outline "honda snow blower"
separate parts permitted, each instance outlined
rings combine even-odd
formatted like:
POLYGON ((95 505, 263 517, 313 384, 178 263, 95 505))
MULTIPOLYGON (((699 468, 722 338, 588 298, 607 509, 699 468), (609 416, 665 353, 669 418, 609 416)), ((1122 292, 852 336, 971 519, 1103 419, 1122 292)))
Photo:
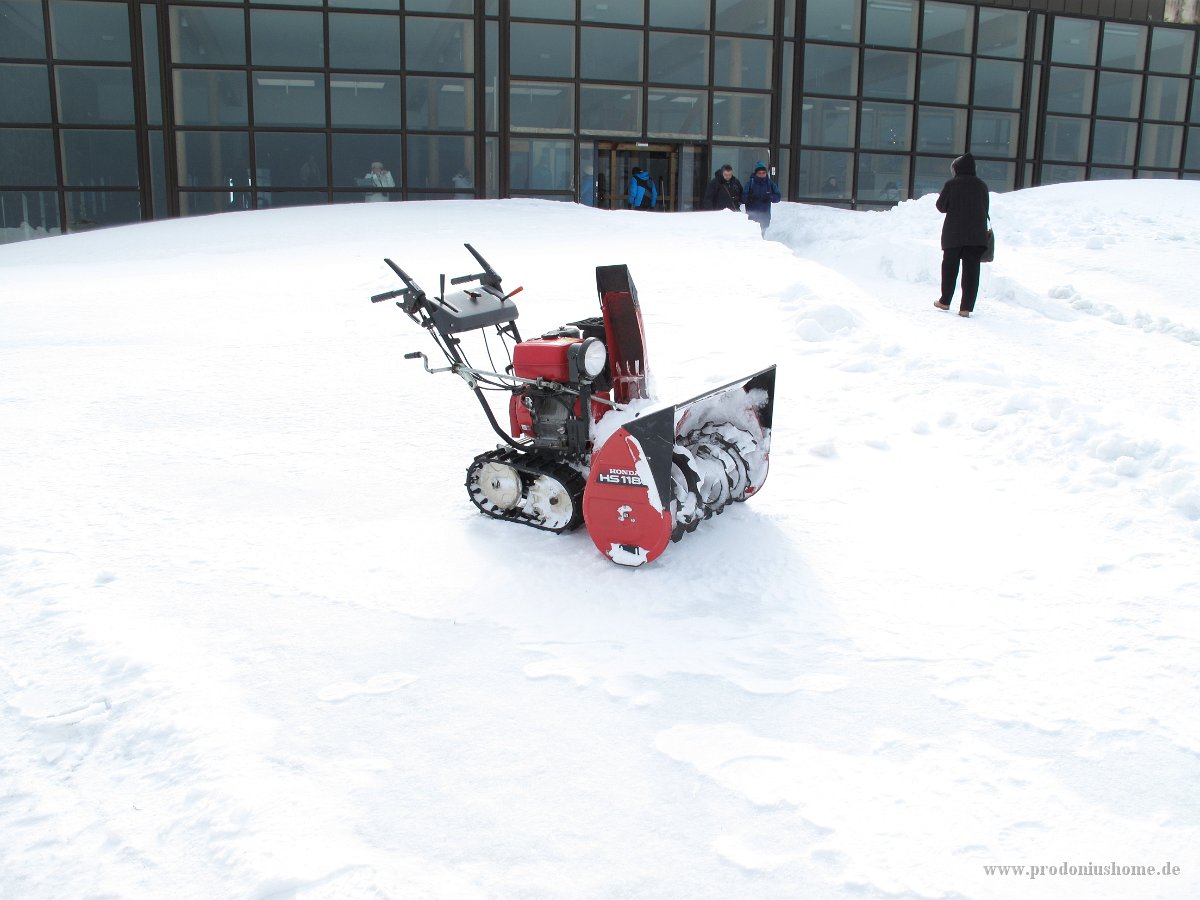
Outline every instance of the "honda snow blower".
POLYGON ((391 259, 384 260, 405 286, 370 298, 373 303, 398 298, 396 305, 432 336, 448 365, 432 368, 425 352, 406 353, 405 359, 421 359, 428 373, 453 372, 476 394, 485 416, 504 444, 476 456, 467 470, 466 486, 471 502, 486 516, 557 533, 569 532, 583 523, 599 550, 616 564, 637 567, 658 557, 666 547, 733 502, 745 500, 763 486, 768 470, 775 375, 775 365, 677 405, 657 405, 648 396, 644 330, 636 291, 626 265, 599 266, 596 271, 601 316, 581 319, 532 339, 522 340, 517 328, 518 309, 512 299, 522 288, 505 293, 500 276, 469 243, 465 245, 484 271, 450 279, 450 285, 478 284, 447 295, 443 274, 438 297, 431 297, 391 259), (493 369, 495 356, 488 337, 494 333, 508 362, 501 373, 473 366, 465 353, 463 335, 476 331, 493 369), (502 428, 484 391, 508 392, 508 430, 502 428))

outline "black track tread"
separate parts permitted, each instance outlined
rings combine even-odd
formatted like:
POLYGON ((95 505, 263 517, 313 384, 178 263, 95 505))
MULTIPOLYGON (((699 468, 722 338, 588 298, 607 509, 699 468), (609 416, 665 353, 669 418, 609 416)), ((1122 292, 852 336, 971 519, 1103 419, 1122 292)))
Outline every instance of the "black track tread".
POLYGON ((465 484, 469 498, 480 512, 492 518, 513 522, 553 533, 567 533, 577 528, 583 521, 583 496, 586 485, 584 477, 568 464, 545 454, 519 451, 513 448, 502 447, 479 454, 468 468, 465 484), (471 490, 471 472, 482 465, 493 461, 512 466, 521 476, 525 489, 539 476, 546 475, 558 481, 571 496, 573 508, 572 518, 564 527, 555 528, 540 524, 518 509, 507 511, 493 511, 481 506, 471 490))

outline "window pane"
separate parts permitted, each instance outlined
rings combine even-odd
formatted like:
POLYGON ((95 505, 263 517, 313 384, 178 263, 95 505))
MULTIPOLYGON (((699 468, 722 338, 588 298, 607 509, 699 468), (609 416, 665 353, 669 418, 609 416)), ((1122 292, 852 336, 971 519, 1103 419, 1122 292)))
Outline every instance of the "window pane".
POLYGON ((917 114, 917 151, 933 153, 957 154, 964 145, 966 137, 967 110, 936 107, 921 107, 917 114))
POLYGON ((1174 168, 1179 166, 1182 146, 1183 130, 1179 125, 1142 125, 1141 141, 1138 165, 1143 166, 1174 168))
POLYGON ((769 89, 771 85, 772 47, 770 41, 722 37, 717 37, 715 41, 714 62, 714 84, 720 86, 769 89))
POLYGON ((973 7, 936 3, 927 3, 924 8, 924 21, 922 43, 923 49, 954 53, 969 53, 971 49, 971 35, 973 24, 973 7))
POLYGON ((1176 122, 1183 121, 1185 115, 1188 83, 1186 79, 1157 76, 1147 76, 1146 92, 1143 118, 1164 120, 1176 122))
POLYGON ((322 14, 315 12, 304 12, 265 10, 251 10, 252 43, 252 63, 257 66, 284 66, 319 67, 324 65, 324 48, 322 32, 322 14))
POLYGON ((1110 167, 1106 167, 1092 166, 1089 180, 1113 180, 1132 179, 1133 175, 1133 169, 1122 169, 1110 167))
POLYGON ((1140 104, 1141 84, 1141 75, 1105 72, 1101 71, 1099 75, 1097 94, 1097 115, 1119 117, 1137 118, 1140 104))
MULTIPOLYGON (((391 172, 397 188, 402 186, 402 138, 398 135, 376 134, 333 134, 333 178, 335 187, 360 187, 360 181, 366 178, 374 161, 381 162, 385 170, 391 172)), ((361 193, 356 199, 365 199, 361 193)))
POLYGON ((1188 128, 1188 148, 1185 162, 1185 166, 1189 169, 1195 170, 1200 169, 1200 128, 1188 128))
POLYGON ((1017 155, 1017 142, 1019 123, 1019 115, 1014 113, 975 112, 972 118, 972 135, 970 149, 972 153, 987 156, 1013 157, 1017 155))
POLYGON ((916 54, 874 50, 865 51, 862 92, 863 96, 910 100, 914 98, 916 54))
POLYGON ((531 83, 512 82, 510 89, 510 124, 514 131, 570 131, 574 129, 573 87, 569 84, 531 83))
POLYGON ((1023 58, 1025 49, 1027 13, 1023 11, 998 10, 981 7, 978 11, 979 23, 978 27, 979 33, 976 54, 1009 58, 1023 58))
POLYGON ((976 63, 975 88, 974 104, 978 106, 989 106, 1015 109, 1021 107, 1022 67, 1021 63, 996 60, 978 59, 976 63))
POLYGON ((1091 114, 1093 82, 1093 72, 1085 70, 1051 67, 1047 100, 1047 112, 1054 112, 1080 114, 1091 114))
MULTIPOLYGON (((393 12, 400 11, 400 0, 328 0, 329 7, 335 9, 364 9, 393 12)), ((425 11, 417 8, 418 4, 410 3, 405 6, 410 12, 425 11)))
POLYGON ((77 0, 52 0, 51 6, 54 52, 55 58, 104 61, 130 61, 129 6, 124 3, 81 2, 77 0))
POLYGON ((806 34, 809 39, 839 42, 857 42, 860 31, 860 0, 825 0, 825 2, 806 4, 805 21, 806 34))
POLYGON ((547 19, 574 19, 574 3, 560 0, 510 0, 510 11, 512 16, 517 17, 547 19))
POLYGON ((574 54, 575 28, 571 26, 547 25, 524 23, 512 23, 510 31, 510 73, 516 76, 573 77, 575 73, 574 54))
POLYGON ((18 192, 0 192, 0 244, 57 235, 61 233, 57 196, 55 192, 22 191, 18 192))
POLYGON ((71 186, 138 187, 136 133, 132 131, 62 130, 60 134, 63 157, 63 169, 64 185, 71 186))
POLYGON ((977 160, 977 174, 987 185, 991 192, 1002 192, 1012 190, 1015 183, 1016 164, 1011 162, 1003 162, 991 160, 977 160))
POLYGON ((602 80, 642 80, 642 32, 622 29, 583 27, 581 31, 581 47, 580 74, 582 78, 602 80))
POLYGON ((582 0, 580 14, 581 20, 585 22, 599 22, 621 24, 643 25, 645 18, 645 0, 582 0))
POLYGON ((858 49, 809 44, 806 47, 804 65, 804 88, 815 93, 850 95, 857 94, 858 49))
POLYGON ((42 65, 0 65, 0 97, 4 98, 0 106, 0 122, 16 122, 45 123, 50 121, 50 97, 47 67, 42 65))
POLYGON ((394 16, 370 15, 351 15, 331 13, 329 17, 330 66, 343 68, 396 70, 401 66, 399 18, 394 16))
POLYGON ((924 102, 967 104, 970 81, 970 59, 965 57, 938 56, 927 54, 922 57, 920 87, 920 98, 924 102))
POLYGON ((190 7, 171 7, 170 12, 172 59, 175 63, 211 65, 243 65, 246 61, 245 44, 244 13, 237 9, 209 9, 190 7))
POLYGON ((702 138, 707 136, 707 92, 700 92, 651 89, 647 96, 648 135, 658 137, 685 137, 702 138))
POLYGON ((408 139, 407 185, 410 190, 423 190, 431 188, 454 188, 454 176, 468 170, 473 159, 474 143, 471 137, 453 137, 412 135, 408 139))
POLYGON ((332 123, 334 127, 401 128, 400 76, 353 74, 330 74, 330 92, 332 123))
POLYGON ((709 3, 692 0, 650 0, 650 23, 652 27, 708 30, 709 26, 709 3))
POLYGON ((411 12, 471 14, 474 10, 474 0, 406 0, 405 5, 406 10, 411 12))
POLYGON ((1126 166, 1133 166, 1137 132, 1137 123, 1097 120, 1094 125, 1095 132, 1092 155, 1092 162, 1096 164, 1126 166))
POLYGON ((1053 62, 1083 65, 1095 65, 1100 23, 1093 21, 1083 21, 1060 17, 1055 17, 1054 22, 1051 58, 1053 62))
POLYGON ((774 6, 773 0, 716 0, 716 13, 715 30, 730 32, 740 34, 772 35, 774 6))
POLYGON ((440 77, 415 77, 408 78, 406 111, 408 129, 470 131, 474 128, 474 84, 471 79, 440 77))
POLYGON ((327 158, 324 134, 261 132, 256 135, 255 144, 256 166, 259 174, 258 185, 284 188, 305 187, 325 187, 329 181, 326 172, 327 158))
POLYGON ((1104 26, 1101 62, 1103 66, 1112 68, 1141 69, 1144 64, 1148 35, 1148 29, 1144 26, 1125 23, 1106 22, 1104 26))
POLYGON ((1153 28, 1149 65, 1150 70, 1174 74, 1188 74, 1191 68, 1194 33, 1187 29, 1160 27, 1153 28))
POLYGON ((243 71, 195 70, 174 70, 174 94, 175 120, 177 125, 244 125, 248 123, 246 76, 243 71))
POLYGON ((713 96, 712 129, 714 139, 753 141, 767 141, 769 137, 770 96, 762 94, 740 94, 716 91, 713 96))
POLYGON ((637 87, 599 86, 585 85, 580 88, 580 131, 621 135, 641 135, 642 91, 637 87))
POLYGON ((889 150, 895 152, 911 150, 913 108, 906 105, 873 102, 863 103, 860 130, 860 146, 870 149, 889 150))
POLYGON ((848 153, 824 151, 805 151, 800 154, 800 162, 797 173, 798 188, 802 196, 819 197, 828 200, 849 199, 853 183, 852 154, 848 153))
POLYGON ((853 147, 855 142, 856 103, 848 100, 832 100, 817 98, 804 98, 801 108, 801 139, 802 143, 836 147, 853 147))
POLYGON ((115 225, 133 223, 141 220, 140 199, 137 192, 129 191, 94 191, 76 192, 68 191, 65 195, 69 231, 85 231, 100 225, 115 225))
POLYGON ((569 190, 573 188, 574 163, 571 141, 521 140, 510 141, 510 183, 515 190, 533 191, 542 190, 569 190))
POLYGON ((704 85, 708 80, 708 37, 674 34, 657 34, 651 33, 649 47, 649 81, 677 84, 704 85))
POLYGON ((242 132, 185 132, 176 134, 176 160, 180 185, 188 187, 223 187, 233 185, 244 185, 249 174, 249 136, 242 132))
POLYGON ((913 197, 919 197, 929 194, 938 194, 951 176, 951 157, 918 157, 915 164, 913 197))
POLYGON ((15 58, 46 58, 46 46, 42 13, 42 6, 40 0, 0 0, 0 57, 15 58))
POLYGON ((1087 158, 1087 148, 1089 132, 1088 121, 1083 119, 1047 116, 1044 143, 1044 158, 1068 162, 1085 162, 1087 158))
POLYGON ((56 70, 59 118, 64 124, 134 124, 134 106, 132 72, 126 68, 115 68, 60 66, 56 70))
POLYGON ((254 118, 257 125, 294 125, 323 127, 325 123, 325 88, 323 75, 310 73, 275 73, 259 72, 253 74, 254 88, 254 118))
POLYGON ((53 139, 51 130, 33 129, 0 129, 0 186, 52 186, 57 184, 53 139))
POLYGON ((405 49, 408 70, 459 73, 469 73, 473 71, 473 28, 471 22, 408 17, 405 22, 405 49))
POLYGON ((915 48, 917 31, 917 5, 911 0, 867 0, 865 35, 865 43, 910 48, 915 48))
POLYGON ((855 194, 859 202, 891 202, 898 199, 903 185, 907 185, 910 160, 909 156, 869 154, 860 154, 855 194))
POLYGON ((1076 166, 1047 164, 1042 167, 1041 174, 1041 184, 1073 183, 1086 180, 1086 171, 1083 166, 1076 166))

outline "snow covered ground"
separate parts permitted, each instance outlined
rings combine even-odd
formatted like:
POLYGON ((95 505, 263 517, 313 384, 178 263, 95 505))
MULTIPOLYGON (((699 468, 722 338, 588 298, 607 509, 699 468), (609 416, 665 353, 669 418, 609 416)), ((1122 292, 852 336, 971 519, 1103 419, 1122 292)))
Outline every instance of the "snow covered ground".
POLYGON ((935 311, 940 254, 933 196, 874 213, 780 204, 768 236, 734 213, 654 215, 525 200, 379 204, 256 212, 140 225, 0 247, 0 894, 4 898, 918 898, 1191 898, 1200 894, 1200 305, 1200 182, 1143 181, 1059 185, 993 196, 998 248, 972 319, 935 311), (729 510, 640 571, 612 566, 582 531, 559 537, 485 519, 466 502, 464 466, 496 440, 458 378, 427 375, 402 353, 433 346, 396 308, 367 298, 399 285, 381 259, 388 255, 425 285, 476 269, 461 242, 476 246, 515 288, 526 335, 596 312, 594 266, 627 262, 639 289, 657 395, 680 400, 773 362, 779 365, 771 473, 760 496, 729 510), (1078 874, 1090 867, 1169 864, 1171 875, 1078 874))

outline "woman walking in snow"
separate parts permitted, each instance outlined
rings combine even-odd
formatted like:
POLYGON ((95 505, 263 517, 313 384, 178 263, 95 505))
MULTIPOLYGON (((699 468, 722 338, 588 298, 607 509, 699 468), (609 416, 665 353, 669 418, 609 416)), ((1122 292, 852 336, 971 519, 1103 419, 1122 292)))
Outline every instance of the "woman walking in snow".
POLYGON ((962 293, 959 315, 967 318, 974 309, 978 291, 981 259, 986 249, 990 198, 987 185, 977 177, 974 157, 968 152, 952 162, 953 177, 946 182, 936 202, 936 208, 945 215, 941 235, 943 258, 941 268, 941 295, 934 305, 940 310, 949 310, 962 264, 962 293))

